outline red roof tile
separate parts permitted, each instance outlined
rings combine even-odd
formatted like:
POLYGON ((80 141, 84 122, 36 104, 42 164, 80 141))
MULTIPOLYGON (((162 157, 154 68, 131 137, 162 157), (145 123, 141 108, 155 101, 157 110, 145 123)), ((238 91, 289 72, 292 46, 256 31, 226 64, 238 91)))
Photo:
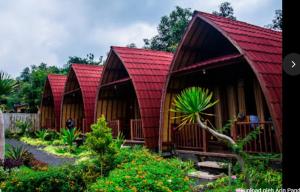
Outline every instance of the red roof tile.
MULTIPOLYGON (((158 143, 159 129, 159 117, 160 103, 162 95, 162 91, 169 69, 173 55, 172 53, 142 49, 122 47, 117 47, 113 46, 110 52, 114 52, 121 61, 127 71, 129 76, 131 79, 136 93, 140 111, 141 115, 142 123, 144 131, 145 142, 146 146, 153 148, 153 147, 157 147, 158 143)), ((105 73, 105 68, 103 73, 105 73)))
POLYGON ((86 122, 85 127, 86 131, 90 131, 90 126, 94 121, 95 100, 97 93, 97 87, 99 83, 102 72, 103 66, 99 66, 83 64, 72 64, 70 70, 73 70, 77 79, 82 94, 83 100, 84 110, 84 114, 86 122))
MULTIPOLYGON (((56 124, 54 125, 58 126, 54 128, 59 129, 60 123, 60 119, 61 107, 62 97, 64 90, 65 83, 67 78, 65 75, 51 74, 47 75, 46 84, 49 83, 52 95, 53 96, 54 106, 55 120, 56 124)), ((45 91, 44 92, 45 94, 45 91)))

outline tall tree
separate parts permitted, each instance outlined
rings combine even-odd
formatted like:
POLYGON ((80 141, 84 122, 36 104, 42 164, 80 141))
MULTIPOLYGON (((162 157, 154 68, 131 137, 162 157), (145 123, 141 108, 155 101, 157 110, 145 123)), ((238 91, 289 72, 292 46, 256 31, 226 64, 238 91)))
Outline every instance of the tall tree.
POLYGON ((282 10, 275 10, 275 16, 273 20, 272 19, 272 24, 267 25, 266 27, 271 29, 278 30, 282 30, 282 10))
POLYGON ((178 6, 176 6, 175 10, 174 10, 167 16, 163 16, 158 27, 158 35, 157 35, 150 39, 144 39, 144 47, 149 49, 158 50, 164 51, 175 52, 176 49, 181 38, 182 37, 190 19, 191 19, 192 13, 190 9, 185 9, 178 6))
POLYGON ((213 14, 219 16, 220 16, 234 20, 236 20, 236 17, 234 15, 234 10, 230 3, 228 2, 223 2, 219 7, 219 11, 213 11, 213 14))

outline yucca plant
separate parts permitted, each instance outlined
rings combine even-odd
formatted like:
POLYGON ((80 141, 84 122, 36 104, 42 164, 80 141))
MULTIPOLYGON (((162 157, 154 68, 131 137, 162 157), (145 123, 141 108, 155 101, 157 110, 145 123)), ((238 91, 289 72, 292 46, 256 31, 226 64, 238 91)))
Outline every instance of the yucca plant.
POLYGON ((64 143, 68 145, 70 148, 71 149, 73 147, 74 143, 75 140, 79 137, 80 133, 80 132, 75 129, 77 128, 67 129, 63 128, 61 131, 61 137, 64 143))
POLYGON ((48 134, 48 131, 46 129, 42 129, 36 132, 35 133, 36 136, 40 139, 44 141, 48 134))
POLYGON ((6 157, 11 159, 18 160, 22 160, 23 156, 25 156, 28 151, 22 146, 10 146, 8 150, 7 149, 6 157))
POLYGON ((246 181, 248 185, 250 185, 250 181, 247 175, 245 167, 245 162, 243 158, 243 154, 241 147, 230 137, 220 132, 208 125, 208 120, 206 117, 213 114, 206 113, 206 110, 214 106, 219 100, 212 100, 213 93, 206 89, 198 87, 192 87, 184 90, 173 100, 172 105, 171 111, 181 114, 181 115, 174 118, 181 118, 182 120, 181 125, 180 123, 179 128, 183 128, 183 125, 191 123, 195 123, 199 124, 200 128, 207 131, 217 138, 226 143, 230 145, 233 150, 236 154, 238 162, 240 165, 242 170, 246 176, 246 181))

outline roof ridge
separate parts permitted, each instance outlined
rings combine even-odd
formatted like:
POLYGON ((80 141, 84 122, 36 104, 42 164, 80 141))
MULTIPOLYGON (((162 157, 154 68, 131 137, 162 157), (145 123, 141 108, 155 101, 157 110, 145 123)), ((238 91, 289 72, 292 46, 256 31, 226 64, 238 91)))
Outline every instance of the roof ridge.
POLYGON ((145 51, 147 52, 148 50, 148 52, 161 53, 173 55, 173 53, 171 52, 156 50, 149 49, 143 48, 133 48, 129 47, 115 46, 111 46, 112 49, 118 48, 130 50, 145 51))
POLYGON ((244 21, 238 20, 234 20, 220 16, 205 12, 199 11, 194 11, 197 13, 201 15, 207 15, 220 19, 233 23, 238 23, 250 26, 251 27, 256 28, 258 30, 266 32, 270 32, 278 35, 283 33, 281 32, 283 31, 278 31, 270 29, 260 26, 252 24, 249 23, 244 21))

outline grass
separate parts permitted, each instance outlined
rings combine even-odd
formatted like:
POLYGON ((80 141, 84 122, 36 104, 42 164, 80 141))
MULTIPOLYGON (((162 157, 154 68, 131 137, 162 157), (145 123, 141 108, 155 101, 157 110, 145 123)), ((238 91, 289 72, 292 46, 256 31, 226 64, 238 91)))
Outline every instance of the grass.
POLYGON ((49 145, 42 149, 45 151, 51 154, 62 157, 73 158, 80 158, 91 155, 91 152, 87 150, 84 146, 81 146, 77 148, 75 148, 73 152, 70 152, 68 146, 57 146, 49 145))
POLYGON ((40 139, 36 138, 32 138, 23 136, 23 137, 20 138, 21 141, 30 145, 37 146, 46 146, 52 143, 49 141, 44 141, 40 139))
POLYGON ((19 139, 23 142, 33 146, 43 146, 42 150, 50 154, 55 155, 61 157, 72 158, 81 159, 85 159, 91 155, 91 152, 87 150, 85 146, 76 147, 72 152, 70 151, 68 146, 67 146, 61 141, 60 140, 48 141, 41 140, 40 138, 32 138, 23 136, 19 139))

